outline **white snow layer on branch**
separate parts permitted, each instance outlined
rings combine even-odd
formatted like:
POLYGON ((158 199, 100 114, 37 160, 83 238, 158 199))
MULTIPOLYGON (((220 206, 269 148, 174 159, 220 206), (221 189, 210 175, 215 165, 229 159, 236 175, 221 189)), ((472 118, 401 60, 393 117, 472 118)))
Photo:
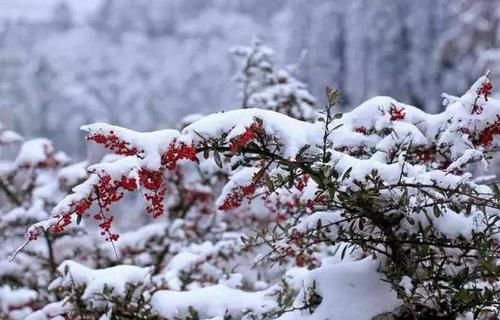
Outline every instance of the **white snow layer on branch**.
POLYGON ((85 286, 85 290, 82 296, 83 299, 90 298, 94 295, 102 293, 105 287, 110 290, 113 296, 124 296, 128 285, 139 285, 150 281, 150 277, 151 269, 138 267, 129 265, 121 265, 108 268, 95 270, 70 260, 66 260, 58 268, 59 273, 63 275, 50 284, 49 289, 58 287, 85 286))
POLYGON ((241 290, 233 289, 223 285, 213 286, 185 292, 169 291, 158 291, 153 296, 151 302, 154 311, 161 316, 169 319, 174 318, 184 318, 189 315, 189 310, 192 306, 198 313, 200 319, 208 319, 226 314, 237 319, 241 318, 244 313, 249 311, 253 311, 259 314, 273 310, 277 305, 270 291, 250 292, 245 292, 241 290))
POLYGON ((400 304, 396 296, 396 292, 392 290, 390 284, 381 281, 382 274, 378 272, 379 261, 366 258, 362 260, 339 263, 318 268, 310 272, 306 277, 304 284, 303 293, 298 294, 293 307, 300 308, 304 306, 303 298, 308 296, 308 288, 313 288, 323 299, 320 305, 311 313, 307 309, 286 313, 278 319, 283 320, 313 320, 336 319, 349 319, 368 320, 377 315, 394 310, 400 304))

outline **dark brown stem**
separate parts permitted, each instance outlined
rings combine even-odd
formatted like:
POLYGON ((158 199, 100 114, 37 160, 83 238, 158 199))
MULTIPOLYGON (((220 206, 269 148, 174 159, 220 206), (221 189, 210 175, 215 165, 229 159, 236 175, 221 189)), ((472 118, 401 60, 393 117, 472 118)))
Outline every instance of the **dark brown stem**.
POLYGON ((22 204, 21 200, 18 198, 14 191, 12 191, 6 182, 1 178, 0 179, 0 189, 3 190, 6 195, 13 204, 17 206, 21 206, 22 204))

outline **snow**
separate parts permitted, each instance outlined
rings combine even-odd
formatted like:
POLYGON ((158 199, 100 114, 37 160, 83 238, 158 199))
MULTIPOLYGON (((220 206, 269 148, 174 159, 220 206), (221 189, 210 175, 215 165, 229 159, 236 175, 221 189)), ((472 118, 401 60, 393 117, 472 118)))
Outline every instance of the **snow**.
POLYGON ((1 130, 3 129, 0 122, 0 145, 3 144, 9 144, 22 141, 23 140, 22 136, 15 132, 10 130, 1 130))
POLYGON ((27 166, 37 164, 43 162, 47 159, 47 155, 54 152, 54 147, 51 141, 47 139, 43 138, 36 138, 23 143, 20 150, 15 162, 18 166, 29 165, 27 166))
POLYGON ((285 158, 294 159, 301 148, 306 145, 316 146, 321 144, 320 134, 321 130, 320 125, 299 121, 276 112, 259 109, 249 108, 249 109, 229 111, 209 115, 195 122, 182 130, 182 134, 187 136, 196 142, 201 140, 198 134, 206 138, 218 136, 226 132, 228 140, 243 133, 246 127, 248 127, 258 119, 263 120, 263 128, 267 135, 274 135, 280 138, 280 142, 284 147, 282 153, 285 158))
POLYGON ((464 151, 462 156, 461 156, 456 160, 452 163, 450 164, 446 170, 448 172, 452 172, 457 169, 461 169, 462 168, 467 164, 480 161, 486 171, 487 167, 488 169, 488 164, 486 160, 485 161, 483 153, 479 150, 475 149, 468 149, 464 151))
POLYGON ((453 211, 449 209, 445 209, 441 216, 434 220, 435 227, 444 234, 451 239, 456 238, 460 235, 468 239, 472 239, 474 231, 478 232, 485 227, 483 224, 479 222, 484 215, 480 212, 475 212, 468 216, 463 215, 453 211))
MULTIPOLYGON (((184 129, 141 132, 103 123, 97 123, 81 127, 92 137, 117 139, 132 150, 119 156, 105 157, 97 164, 82 162, 67 166, 48 139, 36 139, 25 142, 14 162, 19 170, 38 170, 28 206, 15 205, 2 216, 1 223, 12 224, 24 219, 43 219, 28 229, 28 238, 42 229, 49 230, 61 217, 47 218, 46 207, 54 207, 52 214, 64 214, 82 199, 90 202, 102 175, 110 176, 112 183, 123 177, 138 179, 142 168, 158 171, 168 193, 164 205, 173 211, 160 222, 148 222, 133 217, 145 209, 122 208, 129 227, 116 242, 105 248, 83 228, 68 229, 53 247, 58 262, 73 256, 69 248, 75 248, 76 260, 66 260, 58 265, 58 277, 51 282, 49 289, 61 289, 69 295, 79 294, 74 286, 80 287, 82 299, 102 317, 112 317, 111 303, 94 298, 109 290, 114 298, 123 299, 130 285, 139 287, 128 300, 145 298, 153 313, 166 318, 187 317, 195 311, 201 319, 212 319, 226 315, 235 318, 268 317, 281 309, 277 297, 287 293, 294 306, 280 316, 281 320, 367 319, 396 310, 404 304, 393 288, 398 286, 409 295, 425 286, 419 278, 408 275, 390 276, 385 254, 392 249, 383 242, 389 238, 384 225, 375 223, 375 219, 401 218, 391 228, 394 237, 424 238, 423 230, 444 241, 470 240, 474 235, 486 233, 487 219, 498 213, 495 206, 482 209, 481 200, 491 202, 495 195, 488 186, 475 184, 472 163, 486 160, 500 144, 497 140, 475 145, 474 133, 465 130, 483 130, 500 112, 500 101, 477 98, 478 82, 464 95, 451 101, 442 113, 432 115, 388 97, 376 97, 333 121, 334 129, 327 140, 328 162, 322 159, 324 121, 300 121, 275 111, 250 108, 188 118, 184 129), (222 169, 216 169, 209 153, 208 159, 182 162, 174 168, 166 168, 161 159, 173 144, 185 143, 197 148, 206 147, 207 141, 225 149, 222 169), (254 141, 256 145, 263 144, 282 159, 275 163, 253 151, 245 154, 231 150, 230 145, 256 123, 266 133, 267 141, 254 141), (364 215, 370 227, 362 228, 363 221, 352 214, 363 214, 366 208, 342 207, 345 195, 364 196, 367 192, 379 216, 364 215), (220 206, 231 193, 255 182, 246 194, 243 206, 236 205, 226 212, 220 206), (383 252, 357 244, 357 239, 346 240, 338 235, 363 237, 383 252), (443 159, 421 160, 415 153, 423 150, 443 159), (261 172, 275 184, 273 188, 256 179, 256 172, 261 172), (53 159, 59 164, 46 169, 37 165, 53 159), (485 110, 478 113, 469 107, 476 102, 485 110), (302 308, 309 298, 319 299, 309 308, 302 308), (118 266, 107 256, 115 249, 118 266), (288 186, 286 179, 296 174, 300 176, 288 186), (364 153, 357 154, 349 147, 363 147, 364 153), (77 184, 67 196, 63 187, 77 184), (305 148, 305 157, 299 158, 297 153, 305 148), (259 258, 266 258, 254 267, 250 268, 259 258), (76 244, 75 238, 84 239, 84 244, 76 244), (283 264, 269 267, 267 263, 283 264), (466 207, 462 204, 478 201, 466 207), (345 249, 350 249, 345 260, 345 249)), ((48 304, 32 316, 41 318, 64 314, 72 305, 48 304)), ((415 254, 415 246, 402 241, 403 249, 415 254)), ((48 250, 36 241, 33 251, 44 253, 48 250)), ((456 271, 449 260, 443 268, 448 271, 456 271)), ((453 260, 458 250, 445 249, 453 260)), ((93 212, 79 212, 85 220, 93 212)), ((102 228, 99 221, 90 226, 102 228)))
POLYGON ((245 292, 240 290, 232 289, 223 285, 218 285, 210 287, 204 288, 192 291, 181 292, 162 290, 155 293, 152 297, 151 303, 154 311, 159 315, 166 318, 183 318, 188 316, 190 307, 195 306, 201 320, 202 319, 208 319, 223 315, 227 315, 236 318, 241 318, 246 312, 251 311, 261 313, 273 310, 276 306, 276 303, 266 291, 258 292, 245 292))
POLYGON ((64 300, 48 304, 41 309, 29 315, 25 320, 61 320, 64 318, 60 315, 66 311, 70 311, 72 306, 67 299, 62 299, 64 300))
POLYGON ((332 151, 332 159, 330 162, 333 167, 340 173, 340 176, 344 176, 347 171, 350 170, 349 176, 345 176, 344 183, 345 187, 357 188, 355 185, 355 181, 361 181, 365 180, 365 177, 371 175, 375 171, 382 179, 388 183, 396 181, 401 177, 401 173, 403 172, 405 176, 414 176, 424 172, 422 167, 407 164, 403 165, 399 163, 386 164, 378 161, 374 161, 371 159, 359 159, 337 151, 332 151))
MULTIPOLYGON (((311 320, 344 319, 370 320, 376 315, 391 311, 398 307, 399 303, 396 294, 386 282, 382 281, 383 275, 378 272, 379 261, 368 258, 358 261, 346 262, 319 268, 309 273, 305 281, 305 288, 315 286, 317 292, 322 298, 322 302, 311 315, 307 310, 286 313, 278 319, 282 320, 311 320)), ((295 308, 303 305, 303 294, 299 294, 294 304, 295 308)))
POLYGON ((88 174, 87 171, 88 163, 87 161, 83 161, 77 163, 66 166, 59 170, 58 175, 57 175, 60 182, 64 185, 69 186, 73 186, 82 180, 86 178, 88 174))
POLYGON ((403 276, 399 284, 400 286, 404 288, 406 294, 409 295, 410 295, 414 287, 412 283, 410 282, 412 281, 410 277, 408 276, 403 276))
POLYGON ((232 193, 236 189, 249 185, 253 180, 254 175, 259 171, 255 168, 243 168, 230 176, 229 180, 224 187, 220 193, 219 197, 218 197, 215 206, 219 207, 223 204, 228 195, 232 193))
POLYGON ((33 301, 37 298, 37 294, 34 290, 30 290, 22 288, 18 289, 13 288, 7 285, 2 285, 0 288, 0 310, 5 313, 10 312, 11 308, 20 307, 24 305, 28 304, 33 301))
POLYGON ((124 128, 103 123, 96 123, 88 125, 82 126, 81 130, 94 134, 102 134, 107 135, 114 134, 119 138, 127 142, 132 146, 138 148, 139 151, 145 155, 141 162, 143 163, 146 168, 154 170, 158 169, 161 164, 161 155, 166 152, 169 146, 179 135, 178 131, 174 130, 164 130, 149 132, 138 132, 124 128))
POLYGON ((240 279, 239 285, 241 285, 242 275, 236 274, 232 274, 230 279, 224 279, 224 273, 211 263, 210 259, 229 252, 235 247, 235 241, 229 240, 225 241, 223 240, 214 244, 210 241, 206 241, 200 244, 194 243, 188 246, 171 258, 155 279, 157 281, 166 282, 171 290, 181 290, 182 286, 182 274, 188 274, 199 267, 203 273, 216 279, 223 279, 223 282, 231 288, 240 279))
POLYGON ((149 237, 160 236, 164 235, 168 225, 164 222, 156 222, 158 223, 149 224, 142 227, 138 229, 127 232, 121 235, 120 240, 115 244, 118 249, 123 249, 128 247, 135 248, 144 248, 149 238, 149 237))
POLYGON ((49 289, 52 288, 76 285, 84 285, 85 289, 81 297, 85 299, 101 293, 105 287, 111 290, 112 296, 124 296, 128 285, 138 285, 143 284, 149 281, 151 269, 125 265, 121 265, 104 269, 94 270, 70 260, 62 262, 58 269, 62 276, 55 280, 50 284, 49 289))
POLYGON ((33 220, 37 221, 46 219, 49 215, 43 207, 44 203, 40 200, 36 200, 30 208, 26 209, 24 208, 18 207, 0 216, 0 222, 6 224, 14 222, 26 221, 33 221, 33 220))

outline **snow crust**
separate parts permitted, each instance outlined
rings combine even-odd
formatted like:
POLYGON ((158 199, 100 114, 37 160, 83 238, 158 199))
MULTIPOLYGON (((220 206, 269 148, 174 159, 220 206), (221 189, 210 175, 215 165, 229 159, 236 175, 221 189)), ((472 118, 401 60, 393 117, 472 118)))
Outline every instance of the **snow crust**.
MULTIPOLYGON (((305 287, 314 286, 323 299, 321 303, 311 315, 307 310, 286 313, 278 319, 282 320, 302 320, 348 319, 371 320, 373 316, 394 310, 399 304, 396 294, 387 283, 381 281, 382 276, 377 270, 380 262, 367 258, 362 260, 335 264, 319 268, 310 272, 305 278, 305 287)), ((302 306, 304 294, 299 294, 294 304, 297 308, 302 306)))
POLYGON ((235 318, 240 318, 245 312, 254 311, 261 313, 271 310, 276 307, 276 302, 270 297, 268 292, 245 292, 240 290, 232 289, 223 285, 214 286, 186 292, 168 291, 159 291, 154 294, 151 302, 154 310, 161 316, 166 318, 185 317, 189 314, 189 308, 195 306, 198 313, 201 319, 208 319, 224 315, 228 315, 235 318))

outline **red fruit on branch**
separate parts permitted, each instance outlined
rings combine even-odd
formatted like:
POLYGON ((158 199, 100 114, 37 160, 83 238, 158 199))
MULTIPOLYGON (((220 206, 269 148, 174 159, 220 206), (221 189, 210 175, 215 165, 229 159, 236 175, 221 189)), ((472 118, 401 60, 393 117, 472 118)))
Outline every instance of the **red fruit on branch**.
POLYGON ((398 109, 396 105, 392 104, 389 111, 391 121, 403 120, 404 119, 406 114, 403 107, 402 107, 398 109))
POLYGON ((256 185, 253 183, 247 184, 249 185, 239 187, 235 189, 229 194, 225 198, 223 204, 219 206, 219 210, 228 210, 236 208, 241 206, 242 200, 246 198, 250 199, 254 194, 256 190, 256 185))
POLYGON ((194 162, 198 162, 197 153, 194 145, 187 145, 183 143, 176 145, 175 141, 170 144, 168 151, 162 156, 162 162, 169 170, 173 170, 176 166, 179 160, 184 159, 190 160, 194 162))
POLYGON ((136 155, 140 153, 138 148, 130 145, 129 143, 121 139, 112 131, 108 134, 98 133, 90 133, 85 139, 93 141, 101 145, 117 154, 122 155, 130 156, 132 155, 136 155))
POLYGON ((253 122, 251 126, 247 127, 246 128, 244 133, 235 138, 231 141, 230 149, 232 153, 236 153, 242 148, 249 144, 252 140, 256 139, 261 131, 262 131, 262 127, 261 123, 257 122, 253 122))
POLYGON ((479 90, 478 94, 483 95, 486 102, 487 100, 488 102, 488 97, 491 95, 493 88, 491 81, 487 80, 486 80, 479 89, 479 90))

